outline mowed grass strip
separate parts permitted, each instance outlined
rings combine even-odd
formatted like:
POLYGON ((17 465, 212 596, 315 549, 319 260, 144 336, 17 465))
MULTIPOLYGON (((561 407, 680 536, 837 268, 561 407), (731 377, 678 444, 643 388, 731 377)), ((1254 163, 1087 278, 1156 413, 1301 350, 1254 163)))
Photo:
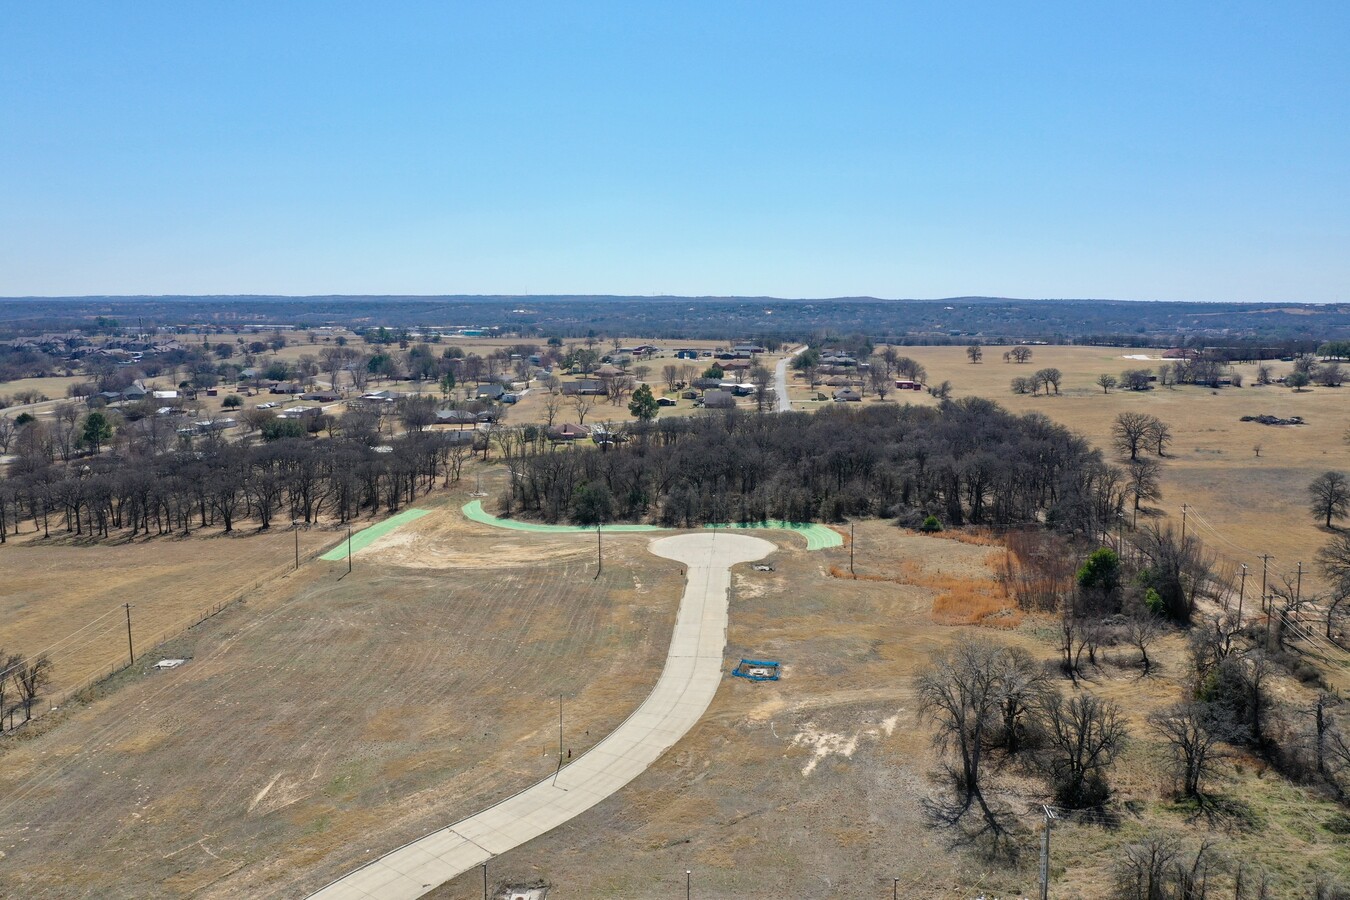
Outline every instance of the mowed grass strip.
POLYGON ((349 552, 354 553, 364 549, 380 538, 402 526, 429 514, 431 510, 419 509, 410 509, 397 514, 382 522, 364 529, 352 535, 350 542, 345 540, 319 558, 325 561, 340 561, 346 559, 349 552))

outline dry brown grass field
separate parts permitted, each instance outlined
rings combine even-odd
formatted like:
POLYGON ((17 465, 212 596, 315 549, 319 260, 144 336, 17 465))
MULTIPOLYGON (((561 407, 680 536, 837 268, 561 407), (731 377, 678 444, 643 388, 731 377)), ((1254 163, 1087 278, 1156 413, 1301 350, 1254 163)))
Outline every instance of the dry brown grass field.
MULTIPOLYGON (((225 536, 219 528, 197 531, 190 538, 160 537, 91 542, 53 529, 50 539, 26 530, 32 522, 24 522, 25 534, 10 538, 0 552, 0 618, 5 649, 30 655, 49 647, 54 670, 48 700, 60 700, 67 689, 128 660, 126 621, 121 605, 131 603, 133 644, 139 657, 167 634, 179 632, 199 615, 257 583, 288 574, 294 563, 296 534, 282 527, 259 533, 252 529, 225 536)), ((316 528, 299 532, 300 553, 306 557, 340 540, 337 531, 316 528)))
MULTIPOLYGON (((917 898, 1033 896, 1035 889, 1039 784, 1011 771, 996 775, 1000 796, 1021 814, 1023 858, 1017 866, 996 865, 949 847, 945 833, 924 826, 920 800, 935 790, 939 762, 914 703, 914 679, 932 653, 972 630, 942 625, 933 606, 946 589, 961 582, 976 593, 994 589, 989 547, 907 533, 878 522, 858 526, 857 581, 831 574, 848 570, 845 549, 811 555, 787 550, 772 557, 774 573, 743 571, 734 580, 727 667, 741 656, 777 659, 785 665, 781 682, 756 684, 727 677, 706 717, 676 748, 630 786, 566 826, 490 862, 488 879, 493 888, 542 880, 556 886, 550 896, 646 900, 679 895, 688 869, 698 897, 889 897, 896 878, 899 896, 917 898)), ((1350 871, 1350 848, 1334 830, 1337 808, 1239 756, 1226 763, 1219 790, 1250 805, 1247 818, 1209 826, 1163 796, 1162 752, 1143 724, 1149 711, 1177 700, 1186 669, 1181 635, 1163 640, 1161 673, 1145 680, 1130 665, 1109 664, 1091 675, 1085 687, 1126 707, 1135 740, 1113 773, 1123 813, 1116 827, 1067 820, 1056 827, 1052 897, 1090 900, 1108 895, 1110 872, 1122 845, 1159 832, 1213 840, 1224 855, 1271 871, 1275 896, 1304 896, 1315 875, 1350 871)), ((1018 643, 1045 660, 1054 657, 1053 622, 1030 618, 1018 630, 982 629, 994 639, 1018 643)), ((481 872, 473 871, 428 895, 439 900, 472 900, 482 895, 481 872)), ((1112 658, 1129 664, 1128 651, 1112 651, 1112 658)))
POLYGON ((292 897, 306 893, 369 857, 508 795, 550 772, 556 764, 558 701, 563 695, 566 747, 580 753, 610 730, 638 704, 660 670, 681 587, 676 564, 647 554, 640 535, 607 541, 605 573, 595 581, 592 544, 586 536, 543 537, 482 529, 443 508, 357 554, 353 575, 339 580, 343 564, 316 562, 162 649, 192 660, 179 670, 148 675, 143 664, 122 675, 103 698, 69 712, 62 726, 11 745, 0 766, 0 839, 6 892, 29 897, 292 897))
MULTIPOLYGON (((582 751, 629 713, 656 680, 681 587, 676 565, 647 554, 642 534, 607 540, 605 576, 592 582, 590 539, 499 531, 466 523, 455 511, 464 498, 453 492, 422 502, 436 511, 358 553, 354 575, 338 581, 342 564, 313 562, 281 578, 294 549, 290 533, 91 544, 27 537, 0 550, 0 603, 6 645, 19 650, 55 628, 61 636, 119 603, 132 602, 137 631, 169 626, 271 572, 276 577, 229 611, 159 649, 192 661, 173 673, 147 674, 148 658, 48 726, 9 741, 0 758, 0 864, 6 890, 37 897, 288 897, 301 895, 367 858, 478 809, 552 771, 558 694, 564 694, 569 748, 582 751)), ((742 570, 735 577, 727 668, 741 655, 783 660, 784 681, 761 685, 728 678, 697 729, 632 785, 573 822, 492 862, 494 884, 547 879, 558 897, 658 898, 676 895, 689 868, 699 896, 887 897, 894 877, 909 897, 1022 896, 1034 890, 1035 786, 1010 773, 999 776, 1008 800, 1026 812, 1025 863, 1008 869, 947 848, 943 834, 923 827, 919 800, 933 789, 937 759, 914 707, 913 680, 933 651, 972 631, 1021 644, 1045 659, 1054 655, 1053 623, 1017 612, 994 579, 998 550, 983 538, 922 537, 878 521, 857 525, 857 579, 847 578, 847 549, 808 554, 784 535, 771 574, 742 570)), ((1145 410, 1168 421, 1176 437, 1164 466, 1162 514, 1178 521, 1181 502, 1199 511, 1187 521, 1215 549, 1260 571, 1253 554, 1274 554, 1273 574, 1310 560, 1325 536, 1306 511, 1305 486, 1318 472, 1350 464, 1344 442, 1350 388, 1293 393, 1282 386, 1102 393, 1095 376, 1146 365, 1113 348, 1038 347, 1029 365, 1003 364, 995 347, 975 366, 960 348, 911 348, 934 382, 951 379, 955 396, 987 396, 1016 411, 1041 411, 1108 449, 1111 422, 1121 410, 1145 410), (1062 396, 1014 396, 1007 381, 1046 365, 1063 370, 1062 396), (1237 420, 1256 413, 1305 416, 1307 426, 1280 429, 1237 420)), ((1066 821, 1057 828, 1053 897, 1099 898, 1120 845, 1157 830, 1216 838, 1223 853, 1271 869, 1287 897, 1316 872, 1350 872, 1350 848, 1327 827, 1335 809, 1241 755, 1225 761, 1220 794, 1244 801, 1247 812, 1211 828, 1165 798, 1158 746, 1142 726, 1148 711, 1177 699, 1186 674, 1182 637, 1165 639, 1157 678, 1114 663, 1093 674, 1087 687, 1127 706, 1137 737, 1114 773, 1123 812, 1118 828, 1066 821)), ((121 657, 124 634, 114 629, 58 664, 56 688, 121 657)), ((439 898, 481 897, 481 874, 471 873, 436 892, 439 898)), ((319 530, 301 534, 303 553, 337 538, 319 530)), ((524 402, 507 421, 533 418, 524 402)))

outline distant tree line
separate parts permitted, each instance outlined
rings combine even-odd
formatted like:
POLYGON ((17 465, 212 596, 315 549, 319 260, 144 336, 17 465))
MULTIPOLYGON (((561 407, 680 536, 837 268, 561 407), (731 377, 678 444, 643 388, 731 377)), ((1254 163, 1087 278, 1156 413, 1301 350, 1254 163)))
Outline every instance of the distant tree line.
POLYGON ((193 450, 148 456, 118 451, 69 463, 43 456, 21 456, 0 484, 0 544, 11 533, 18 534, 25 523, 49 536, 54 531, 103 538, 118 530, 129 535, 183 533, 199 528, 220 527, 228 533, 246 523, 268 529, 276 518, 312 523, 324 515, 344 523, 364 513, 394 512, 434 486, 438 478, 455 481, 471 448, 439 434, 411 433, 377 450, 370 444, 371 436, 360 431, 320 441, 289 436, 254 446, 209 439, 193 450))
POLYGON ((946 525, 1006 525, 1044 520, 1066 529, 1092 533, 1114 520, 1124 500, 1124 478, 1086 440, 1040 414, 1014 415, 986 399, 966 398, 931 407, 883 406, 767 416, 737 412, 636 423, 627 441, 604 453, 542 452, 521 458, 503 505, 506 511, 589 524, 599 521, 649 519, 674 527, 721 521, 838 521, 847 516, 939 517, 946 525))

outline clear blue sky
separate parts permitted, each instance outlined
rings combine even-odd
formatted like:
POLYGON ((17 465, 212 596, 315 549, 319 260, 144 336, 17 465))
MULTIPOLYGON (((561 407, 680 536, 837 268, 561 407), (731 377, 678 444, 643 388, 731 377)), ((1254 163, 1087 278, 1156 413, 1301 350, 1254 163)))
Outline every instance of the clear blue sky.
POLYGON ((1339 2, 983 3, 620 3, 60 2, 8 2, 0 26, 0 295, 114 293, 572 293, 1083 297, 1319 301, 1350 300, 1350 4, 1339 2))

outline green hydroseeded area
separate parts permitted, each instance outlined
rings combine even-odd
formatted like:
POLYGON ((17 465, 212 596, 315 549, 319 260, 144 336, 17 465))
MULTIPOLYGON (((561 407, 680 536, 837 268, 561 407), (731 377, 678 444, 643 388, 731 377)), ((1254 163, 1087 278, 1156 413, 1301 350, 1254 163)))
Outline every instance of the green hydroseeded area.
MULTIPOLYGON (((807 542, 807 550, 817 550, 843 545, 842 535, 832 529, 816 523, 792 523, 775 520, 763 522, 708 525, 703 527, 727 529, 776 529, 790 531, 801 535, 807 542)), ((470 520, 482 524, 514 530, 541 533, 578 533, 595 531, 591 526, 580 526, 540 524, 496 517, 484 511, 480 500, 474 500, 464 506, 461 511, 470 520)), ((606 533, 651 532, 665 530, 657 526, 638 524, 616 524, 602 526, 606 533)))
MULTIPOLYGON (((365 548, 378 539, 404 525, 430 513, 430 510, 420 509, 409 509, 397 514, 382 522, 371 526, 353 534, 350 543, 350 551, 354 553, 365 548)), ((325 561, 340 561, 346 559, 348 554, 348 541, 345 540, 319 558, 325 561)))

